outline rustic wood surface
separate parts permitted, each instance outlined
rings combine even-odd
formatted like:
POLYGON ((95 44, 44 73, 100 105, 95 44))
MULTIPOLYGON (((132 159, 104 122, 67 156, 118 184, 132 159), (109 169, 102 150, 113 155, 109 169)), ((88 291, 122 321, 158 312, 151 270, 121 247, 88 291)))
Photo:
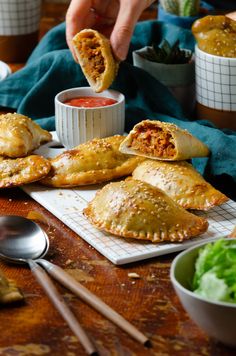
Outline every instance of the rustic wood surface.
MULTIPOLYGON (((128 320, 149 337, 152 343, 152 347, 148 349, 139 344, 114 325, 81 301, 67 290, 57 284, 59 290, 95 344, 101 355, 201 355, 235 355, 235 351, 228 348, 207 337, 189 318, 181 306, 171 284, 169 276, 170 264, 175 254, 156 258, 123 266, 115 266, 40 205, 34 201, 19 188, 1 191, 0 198, 0 214, 20 215, 27 217, 29 213, 37 215, 41 218, 40 224, 48 234, 50 241, 50 250, 47 256, 48 260, 58 265, 67 271, 85 286, 128 320), (140 279, 132 279, 128 275, 132 271, 139 275, 140 279)), ((65 355, 69 356, 86 355, 80 344, 62 319, 32 275, 28 267, 7 264, 0 261, 0 267, 8 278, 15 280, 25 296, 25 302, 0 308, 0 355, 8 356, 13 355, 65 355)))
MULTIPOLYGON (((20 215, 26 217, 31 211, 43 218, 39 223, 46 231, 50 240, 50 250, 46 259, 57 264, 67 271, 91 291, 112 307, 149 337, 152 343, 152 347, 148 349, 139 344, 110 322, 82 302, 61 286, 57 284, 59 290, 95 344, 100 354, 104 356, 115 355, 124 356, 143 355, 190 355, 194 356, 219 355, 235 355, 235 350, 230 349, 209 338, 193 323, 183 309, 172 287, 169 276, 170 265, 174 255, 170 255, 119 267, 115 266, 84 241, 44 208, 33 200, 19 188, 2 190, 0 194, 0 214, 20 215), (127 275, 132 271, 139 275, 140 279, 132 279, 127 275)), ((8 356, 12 355, 23 356, 39 355, 66 356, 85 355, 83 348, 62 319, 32 275, 28 267, 24 266, 10 265, 0 261, 0 267, 8 278, 15 280, 25 296, 25 302, 6 307, 0 306, 0 356, 8 356)), ((42 19, 42 34, 64 19, 65 5, 54 5, 44 7, 42 19)), ((148 18, 155 17, 154 13, 145 12, 144 17, 148 18)), ((14 64, 11 69, 18 70, 23 64, 14 64)))

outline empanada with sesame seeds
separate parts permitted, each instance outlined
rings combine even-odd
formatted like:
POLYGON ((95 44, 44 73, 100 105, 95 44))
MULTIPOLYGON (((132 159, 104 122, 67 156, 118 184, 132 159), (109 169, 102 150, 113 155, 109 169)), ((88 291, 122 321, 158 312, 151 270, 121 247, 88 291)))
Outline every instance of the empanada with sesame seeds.
POLYGON ((205 144, 192 135, 186 130, 184 130, 173 124, 154 120, 144 120, 137 124, 133 128, 120 146, 120 152, 138 155, 153 159, 174 161, 177 160, 184 160, 196 157, 204 157, 209 155, 209 149, 205 144))
POLYGON ((77 59, 86 78, 91 86, 95 92, 101 92, 109 88, 116 76, 118 69, 119 64, 114 57, 112 53, 110 42, 107 38, 97 31, 92 29, 84 29, 76 34, 73 39, 73 45, 77 59))
POLYGON ((41 183, 47 186, 58 187, 69 187, 95 184, 130 175, 139 163, 143 162, 143 158, 131 155, 124 154, 119 151, 119 145, 125 137, 118 135, 109 137, 91 140, 63 153, 51 160, 51 170, 48 176, 39 183, 41 183))
POLYGON ((49 173, 51 166, 50 162, 45 158, 41 156, 37 155, 30 155, 26 157, 12 159, 10 158, 6 158, 0 157, 0 188, 8 188, 22 185, 34 182, 39 180, 45 177, 49 173))
POLYGON ((47 131, 43 129, 36 123, 32 120, 26 116, 20 114, 14 113, 8 113, 0 115, 0 156, 10 157, 11 158, 22 157, 26 156, 30 153, 37 148, 43 143, 48 142, 52 139, 52 135, 47 131))
POLYGON ((224 203, 229 199, 224 194, 217 190, 200 175, 191 164, 185 161, 171 162, 152 160, 147 159, 139 165, 133 172, 133 178, 146 182, 162 190, 177 203, 185 209, 208 210, 213 207, 224 203))
POLYGON ((124 181, 109 183, 96 193, 94 198, 83 211, 88 220, 99 229, 121 237, 131 238, 145 240, 149 240, 153 242, 161 242, 165 241, 180 242, 199 235, 205 232, 208 227, 208 223, 206 219, 197 216, 187 211, 178 205, 160 189, 156 188, 145 182, 129 178, 124 181))

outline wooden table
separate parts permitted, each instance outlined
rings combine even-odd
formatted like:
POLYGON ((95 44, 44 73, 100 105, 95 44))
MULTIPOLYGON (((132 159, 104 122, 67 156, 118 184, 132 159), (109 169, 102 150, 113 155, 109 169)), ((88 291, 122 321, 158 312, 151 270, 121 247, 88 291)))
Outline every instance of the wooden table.
MULTIPOLYGON (((44 219, 39 223, 46 231, 50 240, 50 249, 47 259, 57 264, 70 273, 80 282, 137 327, 151 339, 152 347, 148 349, 137 343, 126 334, 78 299, 61 286, 57 285, 60 292, 94 342, 101 355, 105 356, 114 355, 120 356, 149 355, 153 356, 170 355, 205 355, 235 355, 235 351, 228 348, 208 338, 189 318, 183 309, 172 287, 169 276, 170 265, 174 255, 154 258, 149 260, 120 267, 115 266, 84 241, 49 212, 33 200, 19 188, 2 190, 0 194, 0 214, 15 214, 27 217, 32 210, 44 219), (136 272, 141 278, 133 279, 127 275, 131 272, 136 272)), ((10 279, 14 279, 25 295, 25 299, 23 303, 0 308, 0 355, 7 356, 14 355, 27 356, 40 355, 65 356, 86 355, 82 347, 51 303, 32 275, 28 267, 6 264, 0 261, 0 267, 10 279)), ((49 7, 49 15, 44 11, 42 21, 42 31, 54 25, 60 17, 49 7)), ((22 65, 12 65, 14 70, 22 65)))
MULTIPOLYGON (((44 208, 19 189, 9 189, 0 192, 0 214, 15 214, 27 217, 28 213, 33 211, 43 218, 40 224, 46 231, 50 240, 50 249, 47 259, 66 270, 87 288, 106 302, 149 337, 152 342, 152 348, 147 349, 132 339, 117 327, 82 302, 61 286, 57 285, 59 290, 97 347, 101 355, 107 356, 112 355, 202 355, 236 355, 234 351, 208 338, 189 318, 181 306, 171 284, 169 276, 170 264, 174 255, 160 257, 119 267, 114 265, 101 255, 44 208), (127 275, 132 271, 139 275, 140 279, 132 279, 127 275)), ((23 266, 10 265, 0 262, 0 268, 4 271, 6 276, 15 280, 25 295, 25 303, 0 308, 0 355, 65 355, 70 356, 86 354, 80 344, 62 319, 32 275, 29 269, 23 266)))

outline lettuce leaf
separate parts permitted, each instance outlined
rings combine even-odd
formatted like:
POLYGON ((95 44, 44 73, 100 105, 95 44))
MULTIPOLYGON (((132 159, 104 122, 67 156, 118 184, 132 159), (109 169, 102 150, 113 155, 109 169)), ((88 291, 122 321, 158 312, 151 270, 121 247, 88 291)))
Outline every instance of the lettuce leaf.
POLYGON ((212 300, 235 302, 236 304, 236 240, 232 239, 219 239, 219 240, 207 244, 199 250, 199 254, 196 260, 195 267, 195 271, 192 284, 193 291, 205 298, 212 300))
POLYGON ((212 271, 209 271, 204 274, 200 280, 200 284, 198 288, 194 292, 203 297, 210 300, 214 301, 218 301, 228 299, 228 287, 224 281, 223 279, 218 278, 216 274, 212 271))

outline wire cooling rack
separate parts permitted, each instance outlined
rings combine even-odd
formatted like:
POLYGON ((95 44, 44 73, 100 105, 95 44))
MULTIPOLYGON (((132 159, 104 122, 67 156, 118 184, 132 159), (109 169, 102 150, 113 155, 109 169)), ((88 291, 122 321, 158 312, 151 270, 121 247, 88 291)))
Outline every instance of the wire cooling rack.
MULTIPOLYGON (((166 243, 154 244, 149 242, 131 239, 120 238, 97 230, 84 216, 82 212, 89 202, 95 195, 97 190, 101 188, 101 185, 91 186, 73 189, 56 189, 44 187, 37 184, 32 184, 22 187, 24 191, 53 214, 82 238, 113 263, 119 265, 141 260, 182 250, 201 242, 206 241, 210 241, 223 236, 227 236, 233 229, 236 225, 236 202, 230 200, 226 203, 212 209, 207 212, 196 212, 197 215, 205 217, 209 223, 208 231, 200 237, 180 243, 166 243)), ((35 152, 51 157, 56 155, 63 150, 52 146, 57 146, 57 142, 54 142, 43 146, 35 152)))

